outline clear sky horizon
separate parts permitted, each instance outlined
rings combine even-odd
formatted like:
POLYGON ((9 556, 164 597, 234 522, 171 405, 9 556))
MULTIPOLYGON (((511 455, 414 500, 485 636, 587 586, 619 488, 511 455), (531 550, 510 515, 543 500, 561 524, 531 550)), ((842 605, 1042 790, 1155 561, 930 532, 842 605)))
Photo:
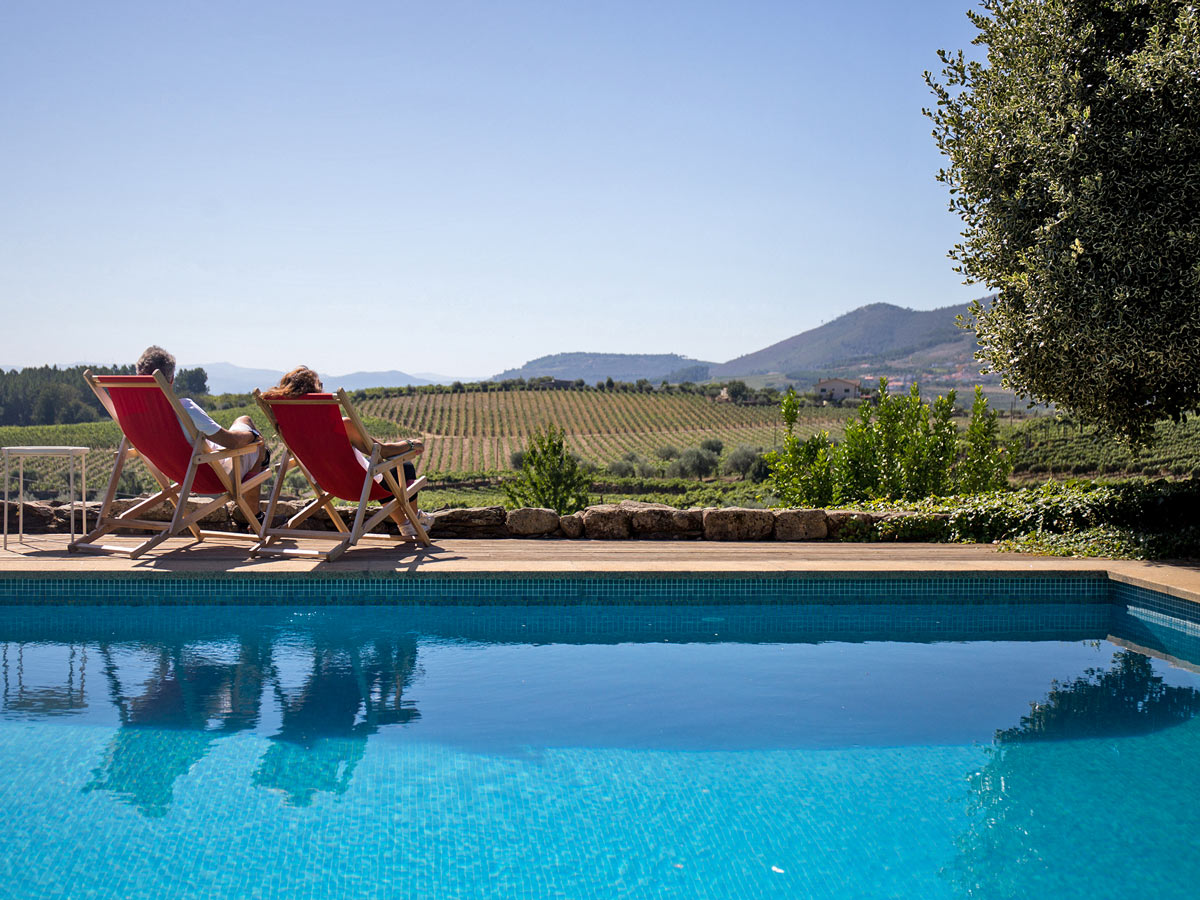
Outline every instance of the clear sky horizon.
POLYGON ((929 310, 987 294, 985 286, 964 286, 945 255, 962 229, 935 174, 942 162, 920 109, 932 102, 921 73, 937 67, 936 51, 970 46, 969 0, 809 2, 562 2, 155 3, 117 2, 10 3, 0 6, 0 242, 1 366, 130 361, 149 343, 163 344, 186 366, 217 361, 278 370, 304 363, 325 372, 396 369, 464 377, 489 376, 547 354, 572 351, 681 354, 718 363, 761 348, 873 301, 929 310))

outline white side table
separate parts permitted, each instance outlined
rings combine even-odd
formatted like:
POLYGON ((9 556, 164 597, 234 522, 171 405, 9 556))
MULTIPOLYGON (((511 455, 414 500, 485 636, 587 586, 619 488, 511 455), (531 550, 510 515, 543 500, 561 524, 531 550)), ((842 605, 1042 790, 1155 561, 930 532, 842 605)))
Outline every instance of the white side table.
POLYGON ((15 446, 0 448, 4 463, 4 506, 3 548, 7 550, 8 536, 8 516, 10 459, 15 458, 18 462, 19 496, 19 519, 18 526, 19 541, 23 543, 23 465, 26 457, 64 457, 68 459, 69 471, 69 493, 71 506, 70 523, 72 542, 75 537, 75 460, 80 459, 82 482, 81 490, 82 520, 82 533, 86 535, 86 454, 91 451, 86 447, 60 446, 15 446))

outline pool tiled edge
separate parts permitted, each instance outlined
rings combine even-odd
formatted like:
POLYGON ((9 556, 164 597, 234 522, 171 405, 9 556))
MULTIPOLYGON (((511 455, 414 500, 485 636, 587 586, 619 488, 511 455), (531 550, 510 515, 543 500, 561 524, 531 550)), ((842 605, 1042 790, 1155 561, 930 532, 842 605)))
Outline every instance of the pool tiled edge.
POLYGON ((50 604, 65 605, 185 605, 480 604, 482 593, 490 603, 598 604, 861 603, 931 603, 958 605, 986 602, 1112 603, 1113 584, 1104 572, 970 573, 944 572, 876 572, 768 573, 750 576, 743 572, 657 575, 618 573, 558 573, 536 576, 504 574, 480 575, 449 574, 409 577, 354 575, 270 574, 204 575, 0 576, 0 605, 50 604))

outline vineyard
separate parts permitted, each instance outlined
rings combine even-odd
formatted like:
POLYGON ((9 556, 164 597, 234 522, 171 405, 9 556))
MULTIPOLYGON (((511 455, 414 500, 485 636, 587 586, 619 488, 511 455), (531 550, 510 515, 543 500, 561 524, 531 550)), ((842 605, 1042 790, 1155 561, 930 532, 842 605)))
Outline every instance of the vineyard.
POLYGON ((1163 423, 1157 427, 1154 440, 1146 446, 1134 449, 1086 426, 1082 427, 1063 420, 1045 418, 1029 422, 1014 431, 1017 441, 1017 463, 1013 470, 1016 477, 1043 480, 1048 476, 1120 477, 1135 475, 1151 476, 1200 477, 1200 421, 1194 418, 1184 423, 1163 423))
MULTIPOLYGON (((365 414, 394 423, 397 434, 422 438, 426 445, 424 464, 426 472, 482 472, 508 469, 512 452, 523 449, 531 433, 552 423, 566 430, 569 447, 584 459, 601 467, 630 453, 652 457, 657 449, 669 444, 681 449, 696 447, 705 439, 718 438, 729 448, 744 444, 768 449, 777 445, 781 437, 778 410, 774 405, 743 406, 712 401, 704 396, 689 394, 611 393, 593 391, 533 391, 513 392, 424 394, 367 400, 360 407, 365 414)), ((805 437, 823 429, 838 438, 853 411, 821 408, 802 408, 798 431, 805 437)))
MULTIPOLYGON (((474 474, 510 472, 512 452, 524 449, 531 433, 552 423, 566 430, 569 449, 601 469, 631 453, 650 459, 666 444, 684 451, 714 437, 724 444, 726 454, 741 444, 770 450, 783 438, 776 405, 744 405, 714 401, 701 394, 559 390, 555 391, 419 392, 403 396, 369 398, 356 404, 372 434, 379 438, 420 437, 427 447, 418 467, 434 484, 427 501, 433 506, 499 502, 500 490, 493 477, 473 486, 466 484, 474 474)), ((1051 418, 1038 418, 1005 430, 1016 449, 1015 479, 1025 481, 1067 477, 1200 476, 1200 422, 1161 425, 1151 446, 1133 450, 1088 428, 1051 418)), ((121 433, 113 422, 105 421, 80 424, 0 427, 0 445, 71 445, 92 447, 87 459, 89 493, 94 497, 107 478, 121 433)), ((35 459, 25 463, 26 493, 39 498, 66 497, 67 461, 62 459, 35 459)), ((803 438, 825 429, 838 440, 854 410, 801 406, 797 431, 803 438)), ((243 406, 212 412, 215 419, 227 427, 238 415, 251 414, 276 452, 278 442, 257 407, 243 406)), ((120 487, 119 495, 132 495, 155 487, 147 471, 135 463, 120 487)), ((748 501, 750 484, 706 482, 709 490, 742 492, 729 500, 748 501)), ((627 496, 615 487, 601 491, 606 496, 627 496)), ((665 499, 665 485, 649 492, 665 499)), ((650 495, 644 489, 627 495, 650 495)))

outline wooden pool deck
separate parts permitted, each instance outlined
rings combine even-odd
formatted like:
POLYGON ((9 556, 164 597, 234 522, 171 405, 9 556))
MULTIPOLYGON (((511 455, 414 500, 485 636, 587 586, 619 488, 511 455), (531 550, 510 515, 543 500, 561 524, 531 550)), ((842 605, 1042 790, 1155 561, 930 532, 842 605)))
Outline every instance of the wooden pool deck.
POLYGON ((1200 603, 1200 562, 1153 562, 1055 558, 1000 552, 987 545, 807 543, 724 543, 701 541, 639 541, 438 539, 430 548, 357 548, 331 564, 309 559, 251 559, 244 543, 214 539, 197 544, 188 539, 172 539, 136 561, 117 556, 68 553, 65 535, 33 535, 18 543, 10 536, 8 551, 0 551, 0 577, 51 577, 151 573, 185 576, 288 573, 312 573, 316 575, 351 575, 358 572, 434 575, 644 574, 648 576, 697 573, 743 575, 759 573, 828 576, 885 577, 898 574, 941 576, 960 574, 1106 573, 1110 578, 1200 603))

